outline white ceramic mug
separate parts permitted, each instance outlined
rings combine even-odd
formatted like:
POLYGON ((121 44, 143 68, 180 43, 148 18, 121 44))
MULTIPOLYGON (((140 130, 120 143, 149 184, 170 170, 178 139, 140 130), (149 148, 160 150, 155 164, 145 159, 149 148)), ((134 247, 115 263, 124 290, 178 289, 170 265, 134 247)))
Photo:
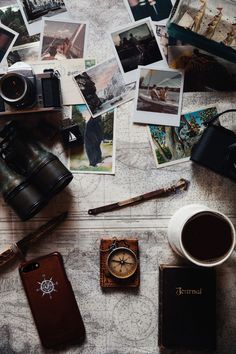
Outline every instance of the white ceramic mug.
MULTIPOLYGON (((234 249, 236 240, 235 229, 230 219, 223 214, 217 211, 211 209, 203 205, 197 204, 193 204, 182 207, 178 210, 173 216, 170 221, 168 228, 168 240, 172 248, 175 252, 181 256, 186 258, 190 261, 197 265, 206 267, 210 267, 219 265, 226 261, 230 256, 234 249), (188 221, 194 217, 200 215, 204 215, 204 213, 214 215, 220 219, 222 219, 227 223, 231 230, 231 235, 232 241, 227 251, 220 257, 216 259, 207 261, 199 260, 195 258, 188 252, 186 248, 183 244, 183 240, 182 236, 183 234, 183 230, 188 221)), ((204 244, 201 246, 204 247, 204 244)), ((211 246, 214 247, 214 244, 211 246)))

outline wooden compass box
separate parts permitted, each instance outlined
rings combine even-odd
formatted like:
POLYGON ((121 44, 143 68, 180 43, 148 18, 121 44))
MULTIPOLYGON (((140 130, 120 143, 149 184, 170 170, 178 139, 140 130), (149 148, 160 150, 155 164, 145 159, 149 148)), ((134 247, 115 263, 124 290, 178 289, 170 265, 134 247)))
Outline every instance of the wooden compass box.
POLYGON ((102 238, 100 246, 100 284, 101 288, 105 289, 110 288, 138 288, 140 284, 140 273, 139 258, 139 254, 138 239, 117 239, 117 246, 119 247, 124 246, 128 248, 135 253, 138 260, 138 266, 136 271, 134 275, 128 279, 124 280, 117 279, 112 276, 109 271, 107 265, 107 260, 110 253, 109 249, 114 243, 114 238, 102 238))

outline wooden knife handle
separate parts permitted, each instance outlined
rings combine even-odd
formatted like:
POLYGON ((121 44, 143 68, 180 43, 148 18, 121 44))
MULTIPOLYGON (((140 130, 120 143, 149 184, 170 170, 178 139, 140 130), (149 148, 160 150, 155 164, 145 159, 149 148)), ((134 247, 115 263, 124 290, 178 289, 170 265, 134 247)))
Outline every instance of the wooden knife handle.
POLYGON ((0 254, 0 267, 4 266, 4 265, 13 260, 17 256, 15 252, 11 248, 7 250, 0 254))

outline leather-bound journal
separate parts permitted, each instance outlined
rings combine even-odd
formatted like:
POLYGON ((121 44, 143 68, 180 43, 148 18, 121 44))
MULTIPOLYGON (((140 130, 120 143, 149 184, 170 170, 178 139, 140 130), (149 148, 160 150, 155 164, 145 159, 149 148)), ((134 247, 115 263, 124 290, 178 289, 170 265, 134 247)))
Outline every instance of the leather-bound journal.
POLYGON ((159 282, 159 346, 164 348, 171 349, 207 350, 210 349, 214 350, 216 346, 216 277, 214 268, 207 268, 187 266, 160 265, 159 272, 160 277, 159 282))

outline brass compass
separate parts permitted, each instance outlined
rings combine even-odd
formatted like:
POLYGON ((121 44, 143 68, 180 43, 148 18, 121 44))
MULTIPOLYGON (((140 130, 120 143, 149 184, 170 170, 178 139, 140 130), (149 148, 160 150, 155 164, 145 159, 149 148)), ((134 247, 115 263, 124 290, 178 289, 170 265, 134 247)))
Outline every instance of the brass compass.
POLYGON ((115 278, 120 279, 127 279, 133 276, 137 269, 138 265, 138 260, 136 254, 130 249, 126 247, 115 247, 110 253, 107 258, 107 267, 109 271, 115 278))

